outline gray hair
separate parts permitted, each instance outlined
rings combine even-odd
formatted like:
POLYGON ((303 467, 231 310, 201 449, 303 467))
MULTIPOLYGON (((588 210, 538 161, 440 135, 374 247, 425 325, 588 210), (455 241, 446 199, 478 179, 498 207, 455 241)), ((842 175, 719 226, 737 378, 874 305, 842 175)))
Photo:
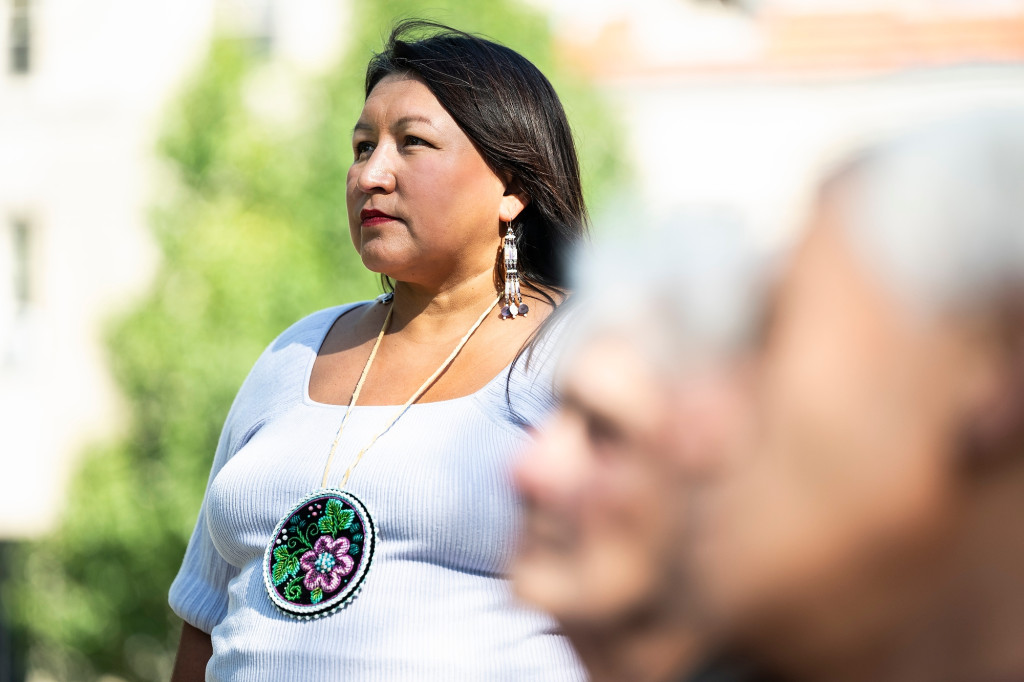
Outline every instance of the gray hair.
POLYGON ((1024 284, 1024 107, 978 110, 919 129, 868 151, 841 176, 840 218, 855 247, 889 287, 891 291, 914 311, 927 316, 951 311, 972 309, 1024 284))
POLYGON ((576 261, 574 309, 562 347, 563 353, 570 354, 595 336, 615 335, 626 339, 657 368, 675 374, 717 355, 731 353, 747 342, 756 322, 757 302, 765 261, 754 252, 743 224, 733 216, 720 214, 680 214, 628 237, 610 238, 576 261))

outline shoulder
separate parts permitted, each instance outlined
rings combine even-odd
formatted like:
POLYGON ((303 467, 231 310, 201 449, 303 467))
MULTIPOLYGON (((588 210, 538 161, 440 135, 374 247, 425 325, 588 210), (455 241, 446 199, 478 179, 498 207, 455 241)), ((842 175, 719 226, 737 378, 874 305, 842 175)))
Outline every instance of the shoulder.
POLYGON ((284 352, 293 347, 298 346, 309 348, 315 346, 312 350, 317 351, 327 333, 340 316, 354 309, 369 303, 369 301, 360 301, 330 307, 312 313, 304 317, 287 328, 268 346, 260 360, 269 355, 284 352))
POLYGON ((260 425, 290 405, 305 400, 306 377, 326 335, 338 318, 345 313, 365 303, 361 301, 330 307, 307 315, 284 330, 266 347, 253 366, 238 392, 228 416, 228 424, 234 434, 250 434, 260 425))
POLYGON ((307 364, 318 352, 327 334, 338 318, 345 313, 366 303, 357 302, 327 308, 310 314, 291 325, 278 335, 266 348, 256 362, 246 382, 263 384, 297 372, 304 372, 307 364))

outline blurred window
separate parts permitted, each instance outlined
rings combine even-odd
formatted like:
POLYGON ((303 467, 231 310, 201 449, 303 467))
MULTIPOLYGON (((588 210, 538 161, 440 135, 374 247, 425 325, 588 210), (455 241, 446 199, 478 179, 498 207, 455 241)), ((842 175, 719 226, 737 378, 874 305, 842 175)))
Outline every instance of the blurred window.
POLYGON ((12 291, 16 309, 21 314, 25 313, 35 301, 35 295, 32 268, 34 246, 31 226, 28 220, 23 218, 17 218, 12 221, 10 230, 13 272, 12 291))
MULTIPOLYGON (((257 56, 268 56, 274 48, 276 19, 275 0, 220 0, 216 4, 218 19, 227 29, 228 34, 243 41, 257 56)), ((286 6, 281 10, 288 11, 286 6)))
POLYGON ((28 217, 17 216, 8 220, 6 225, 0 225, 0 264, 0 378, 7 372, 31 369, 33 358, 37 355, 39 324, 39 233, 36 224, 28 217))
POLYGON ((10 40, 9 69, 12 74, 28 74, 31 68, 32 54, 32 46, 31 42, 32 34, 30 0, 11 0, 9 35, 10 40))

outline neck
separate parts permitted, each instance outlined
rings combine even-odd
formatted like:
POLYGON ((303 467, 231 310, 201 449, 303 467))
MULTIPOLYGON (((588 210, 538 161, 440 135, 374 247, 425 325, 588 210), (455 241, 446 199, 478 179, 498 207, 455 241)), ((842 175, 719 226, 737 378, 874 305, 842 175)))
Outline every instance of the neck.
POLYGON ((587 669, 592 682, 616 682, 620 680, 635 682, 667 682, 681 678, 694 667, 703 651, 692 627, 666 614, 666 617, 633 619, 604 628, 585 623, 564 625, 565 631, 587 669))
POLYGON ((439 335, 448 336, 452 335, 452 322, 464 319, 476 319, 497 296, 493 281, 493 273, 489 270, 455 282, 449 282, 437 287, 429 287, 408 282, 396 282, 393 303, 394 309, 391 329, 414 336, 433 337, 439 335))

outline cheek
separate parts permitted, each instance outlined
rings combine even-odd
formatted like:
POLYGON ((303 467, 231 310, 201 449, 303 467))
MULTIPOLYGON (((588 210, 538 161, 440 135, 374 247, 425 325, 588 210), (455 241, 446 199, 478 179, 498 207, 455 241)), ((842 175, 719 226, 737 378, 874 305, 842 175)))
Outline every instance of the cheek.
POLYGON ((796 372, 780 373, 779 382, 786 388, 766 394, 768 419, 756 462, 752 463, 743 497, 757 501, 757 508, 746 507, 745 514, 757 523, 736 523, 744 529, 743 545, 750 554, 737 559, 750 571, 748 588, 755 594, 754 601, 764 600, 778 608, 796 609, 796 603, 839 602, 847 597, 835 594, 836 586, 846 585, 845 593, 863 596, 893 587, 887 574, 897 567, 918 565, 941 530, 948 489, 941 461, 941 444, 927 436, 936 434, 922 406, 927 403, 925 373, 912 354, 894 347, 888 352, 872 351, 870 362, 851 350, 845 364, 834 358, 818 372, 806 366, 801 377, 796 372))
POLYGON ((356 164, 352 164, 348 169, 346 177, 346 198, 347 208, 350 214, 354 211, 359 209, 355 205, 357 198, 364 196, 359 190, 357 185, 358 171, 356 164))
POLYGON ((659 593, 661 578, 669 568, 671 548, 681 542, 678 530, 682 512, 677 503, 681 496, 680 491, 669 489, 665 484, 665 477, 639 467, 635 458, 620 465, 608 464, 601 466, 580 504, 581 550, 580 560, 582 572, 593 586, 592 590, 610 608, 626 608, 630 605, 646 604, 659 593))
POLYGON ((791 491, 788 506, 805 506, 802 512, 794 511, 794 516, 806 518, 808 524, 831 525, 833 538, 860 517, 864 519, 892 479, 894 459, 902 458, 900 425, 892 417, 900 412, 892 397, 903 392, 900 384, 906 379, 905 358, 898 336, 875 318, 852 304, 831 309, 821 306, 795 312, 766 357, 760 401, 762 419, 761 450, 791 491))
POLYGON ((829 528, 826 534, 836 539, 848 533, 847 544, 854 547, 865 537, 899 526, 901 518, 911 522, 934 504, 942 489, 942 430, 930 414, 927 372, 916 359, 914 350, 901 351, 872 353, 869 358, 848 352, 845 363, 836 357, 827 365, 834 370, 816 372, 813 366, 788 373, 778 381, 784 388, 767 395, 766 449, 769 457, 790 477, 794 500, 807 505, 801 515, 829 528))
MULTIPOLYGON (((418 218, 437 227, 433 232, 460 238, 455 228, 462 226, 483 233, 479 228, 482 223, 497 219, 497 210, 503 191, 502 183, 479 157, 469 157, 468 153, 458 157, 428 156, 424 154, 422 159, 416 159, 415 168, 411 167, 404 180, 404 196, 418 204, 418 218)), ((488 239, 494 236, 487 232, 488 239)))
POLYGON ((588 525, 596 532, 608 535, 613 541, 634 544, 634 540, 643 541, 649 537, 647 530, 660 530, 666 518, 672 515, 677 491, 671 490, 668 484, 669 478, 651 462, 651 454, 631 452, 624 455, 618 455, 615 460, 599 463, 587 491, 587 500, 580 506, 587 511, 588 525))
POLYGON ((357 179, 358 171, 354 163, 348 170, 346 181, 346 205, 350 235, 354 245, 358 249, 360 245, 359 232, 360 223, 358 214, 362 207, 362 200, 364 196, 358 189, 357 184, 357 179))

